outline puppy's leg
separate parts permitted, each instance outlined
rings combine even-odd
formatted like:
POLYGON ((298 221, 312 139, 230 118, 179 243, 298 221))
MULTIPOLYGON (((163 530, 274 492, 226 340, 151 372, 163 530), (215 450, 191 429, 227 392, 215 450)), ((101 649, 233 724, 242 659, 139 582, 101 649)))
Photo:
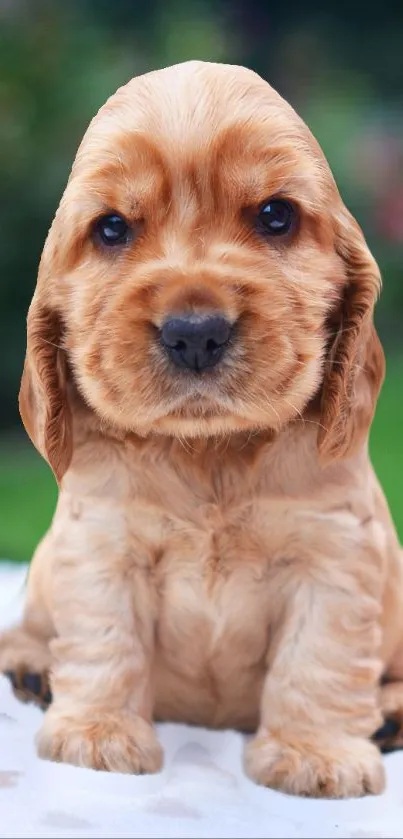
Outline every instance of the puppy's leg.
POLYGON ((80 517, 64 517, 61 510, 56 541, 57 561, 52 578, 52 604, 57 637, 51 642, 52 664, 51 685, 53 700, 36 739, 40 757, 96 769, 130 773, 154 772, 160 769, 162 762, 162 751, 152 726, 151 670, 153 650, 154 614, 146 551, 138 541, 129 553, 128 526, 126 514, 111 500, 102 501, 93 497, 82 501, 80 517))
POLYGON ((21 624, 0 634, 0 671, 9 678, 17 697, 23 701, 31 701, 43 708, 47 707, 51 699, 48 680, 51 658, 49 643, 54 631, 46 596, 46 582, 52 555, 52 542, 50 533, 48 533, 38 547, 32 560, 27 582, 27 597, 21 624))
POLYGON ((290 793, 308 796, 335 798, 361 796, 367 793, 380 793, 384 787, 384 772, 379 750, 369 739, 381 722, 377 688, 380 671, 378 656, 380 635, 378 630, 379 608, 375 594, 376 584, 364 591, 348 570, 355 563, 344 563, 345 567, 338 571, 331 560, 327 579, 324 564, 303 575, 293 574, 280 580, 277 588, 278 622, 261 703, 261 724, 256 736, 246 748, 245 762, 248 773, 258 783, 290 793))

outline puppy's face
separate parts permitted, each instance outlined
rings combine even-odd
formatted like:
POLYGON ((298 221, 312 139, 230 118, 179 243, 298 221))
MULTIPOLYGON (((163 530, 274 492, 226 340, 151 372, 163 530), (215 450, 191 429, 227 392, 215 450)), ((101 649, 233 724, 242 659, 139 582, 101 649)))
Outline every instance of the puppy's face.
POLYGON ((349 227, 337 189, 318 145, 292 109, 261 79, 246 69, 193 62, 135 79, 108 101, 91 124, 81 146, 45 248, 38 285, 46 295, 45 305, 58 314, 63 343, 74 380, 90 408, 116 427, 145 434, 151 431, 188 437, 259 428, 277 429, 302 412, 320 387, 328 345, 337 328, 334 318, 349 280, 340 227, 349 227))

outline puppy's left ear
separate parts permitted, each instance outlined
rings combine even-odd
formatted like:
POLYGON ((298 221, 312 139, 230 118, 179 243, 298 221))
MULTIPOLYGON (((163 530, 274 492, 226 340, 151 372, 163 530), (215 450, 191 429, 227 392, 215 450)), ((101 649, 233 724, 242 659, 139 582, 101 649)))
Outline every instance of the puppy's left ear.
POLYGON ((67 470, 72 457, 72 436, 71 413, 67 398, 66 387, 67 372, 65 354, 60 344, 61 338, 60 322, 55 312, 42 302, 42 294, 37 291, 30 306, 27 321, 27 348, 19 396, 20 413, 26 430, 35 446, 51 467, 59 484, 67 470))
POLYGON ((349 456, 364 442, 370 429, 385 371, 384 353, 373 322, 374 307, 381 287, 381 279, 378 266, 371 254, 358 224, 344 206, 336 224, 336 248, 344 263, 347 281, 340 307, 331 326, 332 333, 325 365, 325 372, 321 396, 321 424, 318 436, 318 447, 321 457, 326 461, 349 456))

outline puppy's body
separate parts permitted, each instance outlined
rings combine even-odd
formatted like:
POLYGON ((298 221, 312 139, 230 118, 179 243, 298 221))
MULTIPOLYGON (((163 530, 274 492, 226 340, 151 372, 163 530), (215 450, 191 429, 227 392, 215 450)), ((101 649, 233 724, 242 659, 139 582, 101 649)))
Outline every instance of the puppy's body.
POLYGON ((82 143, 42 257, 37 287, 28 318, 28 346, 20 397, 21 412, 29 434, 58 477, 60 493, 52 528, 37 551, 31 569, 24 622, 0 640, 0 664, 3 670, 50 671, 53 700, 38 737, 40 755, 100 769, 134 772, 158 770, 163 759, 151 721, 165 719, 258 732, 247 748, 246 769, 258 782, 301 794, 339 796, 378 792, 384 787, 381 757, 370 739, 386 713, 402 714, 403 562, 392 521, 368 459, 368 435, 384 371, 383 354, 373 324, 373 308, 381 280, 358 226, 343 205, 323 155, 305 125, 272 89, 248 70, 194 62, 131 81, 100 110, 82 143), (396 680, 379 689, 381 676, 396 680))
MULTIPOLYGON (((262 687, 276 647, 276 634, 287 625, 286 610, 290 609, 291 644, 296 645, 308 605, 307 592, 318 590, 313 609, 326 609, 325 590, 328 575, 332 577, 331 605, 345 630, 346 649, 354 632, 344 606, 356 585, 356 567, 351 568, 351 554, 363 564, 364 588, 356 591, 355 611, 367 608, 369 616, 381 609, 383 671, 389 669, 403 630, 403 617, 399 589, 403 582, 403 561, 382 495, 366 457, 358 456, 355 463, 329 467, 325 476, 315 465, 315 431, 297 424, 275 443, 263 434, 251 439, 236 436, 228 443, 192 443, 187 450, 177 441, 131 439, 124 443, 105 440, 76 447, 76 463, 61 492, 54 523, 33 564, 32 592, 36 574, 51 626, 56 627, 51 577, 64 589, 63 559, 81 564, 83 544, 94 566, 94 582, 106 591, 85 590, 98 609, 104 595, 108 609, 120 608, 112 600, 114 581, 121 574, 127 582, 127 594, 140 624, 153 633, 152 671, 153 696, 147 713, 157 719, 183 721, 213 727, 232 727, 253 732, 258 726, 262 687), (83 484, 79 461, 84 461, 89 480, 83 484), (94 464, 88 476, 88 462, 94 464)), ((300 654, 298 680, 307 684, 306 703, 309 699, 309 684, 325 661, 330 666, 332 652, 323 636, 309 638, 307 658, 300 654)), ((343 712, 353 720, 361 710, 354 696, 343 712)), ((336 707, 346 701, 343 672, 335 695, 336 707)), ((315 710, 314 726, 321 724, 321 706, 315 710)), ((320 674, 325 699, 328 688, 325 677, 320 674)), ((374 703, 373 732, 379 721, 374 703)), ((95 628, 97 644, 102 638, 102 628, 95 628)), ((122 687, 115 681, 114 689, 119 697, 122 687)), ((105 683, 113 680, 106 666, 105 683)))

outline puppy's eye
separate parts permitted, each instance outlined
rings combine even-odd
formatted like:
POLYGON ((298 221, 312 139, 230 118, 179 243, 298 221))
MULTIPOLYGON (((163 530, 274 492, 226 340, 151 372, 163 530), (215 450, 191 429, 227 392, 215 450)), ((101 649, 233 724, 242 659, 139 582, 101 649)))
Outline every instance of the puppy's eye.
POLYGON ((129 235, 129 228, 125 220, 120 216, 116 214, 110 214, 99 219, 96 225, 96 230, 103 244, 109 247, 126 243, 129 235))
POLYGON ((286 234, 290 230, 294 220, 294 209, 287 201, 278 199, 273 199, 263 206, 260 211, 258 217, 258 222, 261 232, 269 234, 271 236, 278 236, 286 234))

